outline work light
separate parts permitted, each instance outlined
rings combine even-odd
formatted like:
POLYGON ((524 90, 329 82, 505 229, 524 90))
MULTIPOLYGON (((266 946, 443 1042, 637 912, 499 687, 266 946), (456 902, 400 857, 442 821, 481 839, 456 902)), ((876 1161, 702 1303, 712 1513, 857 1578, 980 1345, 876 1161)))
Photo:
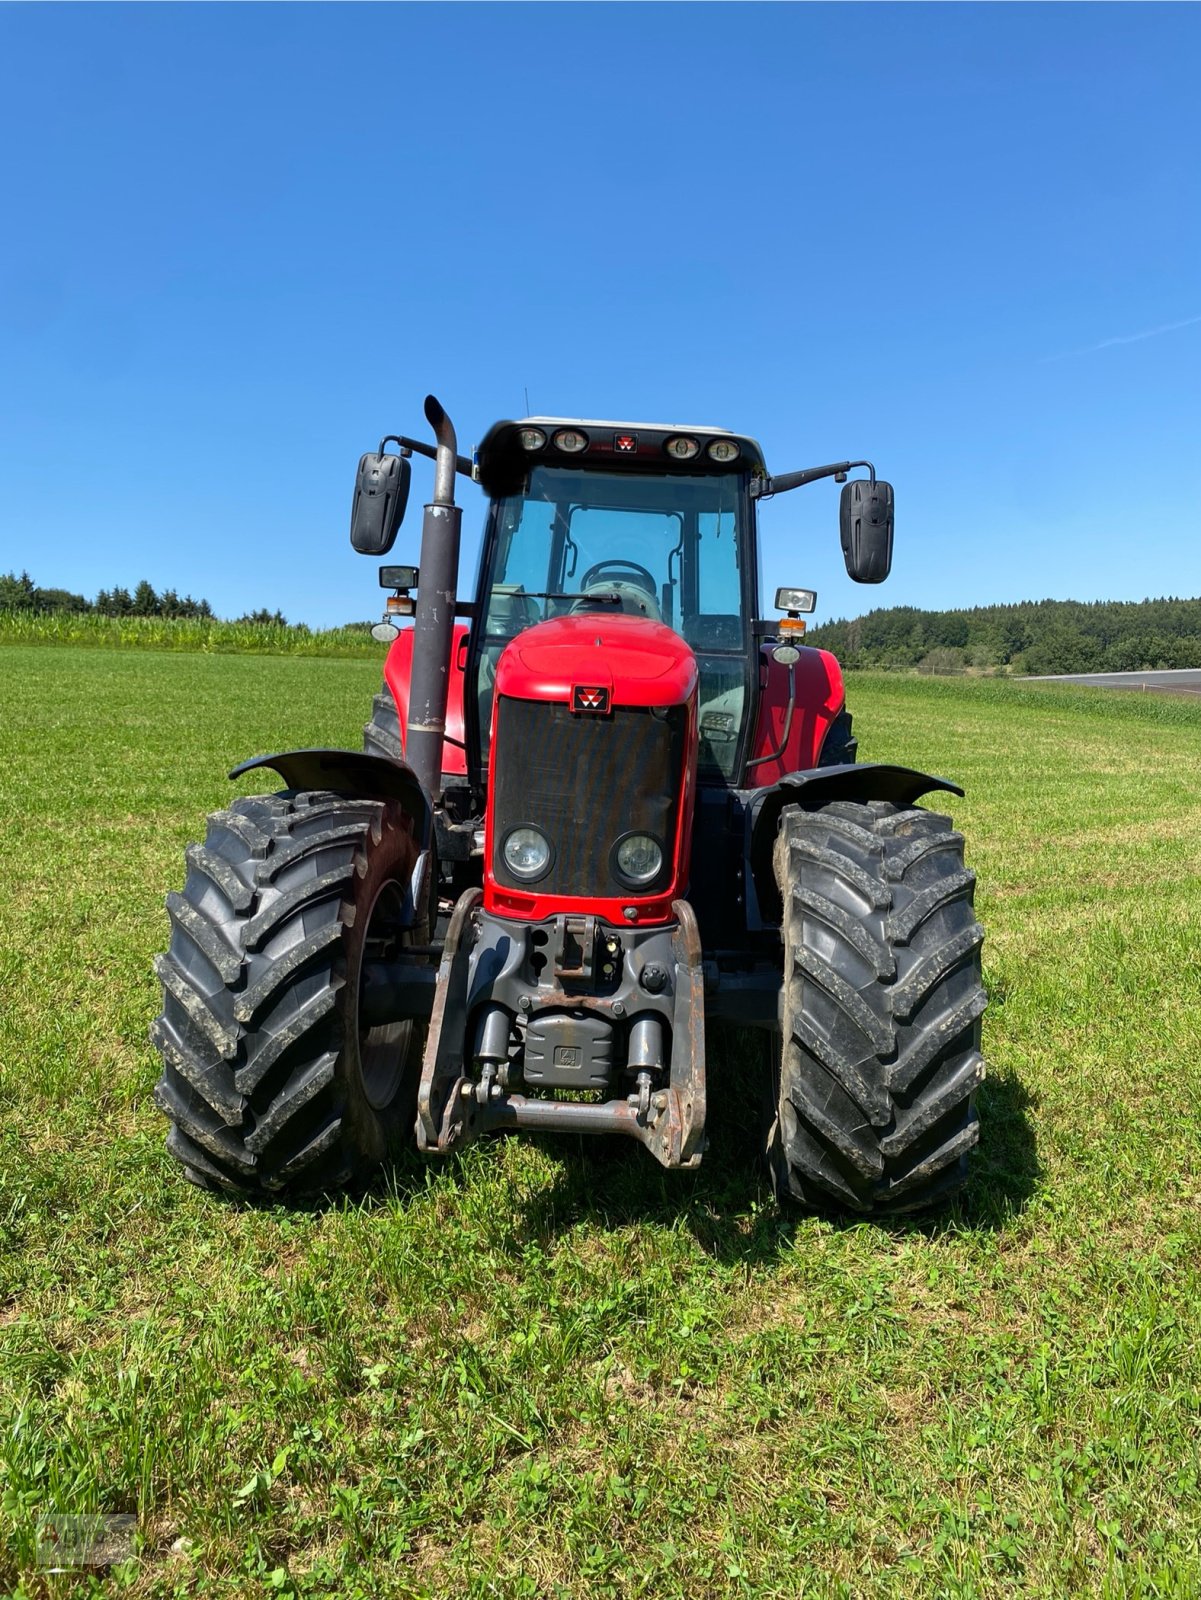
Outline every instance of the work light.
POLYGON ((588 436, 580 430, 570 429, 564 429, 554 433, 553 442, 560 451, 570 454, 576 454, 585 450, 589 444, 588 436))
POLYGON ((718 439, 713 441, 708 445, 706 454, 715 462, 724 464, 736 460, 741 453, 739 444, 735 441, 718 439))
POLYGON ((781 587, 776 590, 775 603, 777 608, 790 613, 811 613, 816 609, 817 593, 809 589, 781 587))
POLYGON ((665 448, 666 453, 678 460, 686 460, 691 459, 699 453, 699 442, 694 438, 686 436, 674 436, 666 441, 665 448))

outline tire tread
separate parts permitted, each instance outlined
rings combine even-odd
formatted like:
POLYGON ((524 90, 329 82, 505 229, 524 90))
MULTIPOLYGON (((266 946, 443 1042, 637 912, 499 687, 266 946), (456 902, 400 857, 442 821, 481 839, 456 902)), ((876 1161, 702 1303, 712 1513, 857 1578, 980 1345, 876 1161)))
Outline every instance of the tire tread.
POLYGON ((344 1016, 347 950, 355 947, 356 887, 380 849, 377 884, 393 873, 406 885, 417 857, 411 822, 397 802, 354 799, 325 792, 240 797, 209 817, 206 840, 185 851, 188 872, 183 891, 167 896, 171 947, 153 963, 163 988, 163 1008, 149 1032, 164 1068, 153 1098, 170 1123, 166 1147, 199 1186, 253 1194, 303 1194, 334 1188, 379 1159, 386 1145, 386 1123, 373 1104, 369 1132, 359 1088, 348 1102, 351 1045, 344 1016))
POLYGON ((973 1097, 984 1073, 979 1026, 987 1002, 979 972, 983 930, 972 913, 975 875, 963 866, 963 840, 948 818, 920 807, 841 801, 811 811, 792 805, 783 812, 774 858, 784 912, 785 977, 778 1108, 773 1123, 773 1161, 780 1179, 794 1196, 813 1206, 834 1205, 867 1214, 923 1209, 951 1195, 966 1179, 966 1156, 979 1137, 973 1097))

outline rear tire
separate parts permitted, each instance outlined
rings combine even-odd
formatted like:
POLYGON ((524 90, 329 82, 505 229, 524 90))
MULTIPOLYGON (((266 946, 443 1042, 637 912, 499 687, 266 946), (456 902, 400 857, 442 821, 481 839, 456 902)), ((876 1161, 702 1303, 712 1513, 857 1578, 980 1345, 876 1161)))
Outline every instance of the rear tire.
POLYGON ((384 756, 397 761, 404 759, 397 706, 393 695, 386 685, 383 690, 374 696, 371 720, 365 724, 363 732, 363 748, 366 753, 384 756))
POLYGON ((946 816, 883 802, 836 802, 810 812, 793 805, 783 812, 773 860, 783 905, 784 976, 781 1051, 769 1150, 778 1189, 813 1207, 888 1214, 923 1209, 945 1200, 965 1182, 967 1154, 979 1135, 973 1095, 985 1072, 980 1050, 980 1020, 986 1006, 980 955, 983 933, 973 912, 974 875, 963 866, 963 841, 946 816))
POLYGON ((169 950, 154 963, 163 986, 163 1009, 150 1031, 164 1064, 154 1100, 172 1123, 166 1144, 194 1182, 249 1194, 296 1195, 334 1189, 370 1171, 414 1131, 416 1083, 424 1028, 412 1020, 369 1029, 359 1025, 360 975, 365 954, 380 958, 424 934, 414 923, 410 886, 421 846, 399 802, 351 799, 325 793, 288 793, 236 799, 228 809, 211 815, 204 845, 189 847, 185 890, 166 899, 173 930, 169 950))
POLYGON ((852 732, 853 714, 843 708, 828 728, 820 753, 818 765, 823 767, 856 762, 858 741, 852 732))

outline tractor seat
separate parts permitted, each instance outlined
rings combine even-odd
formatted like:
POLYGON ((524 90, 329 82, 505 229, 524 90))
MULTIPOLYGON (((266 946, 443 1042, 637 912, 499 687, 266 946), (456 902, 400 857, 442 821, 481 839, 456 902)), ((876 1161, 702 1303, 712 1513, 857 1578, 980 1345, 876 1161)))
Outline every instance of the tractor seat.
POLYGON ((485 630, 487 636, 498 636, 508 639, 541 620, 541 611, 538 601, 526 594, 520 586, 510 585, 497 585, 492 589, 487 608, 485 630))
POLYGON ((744 647, 743 625, 740 615, 736 614, 719 614, 697 615, 685 620, 682 631, 686 642, 696 651, 741 651, 744 647))
POLYGON ((621 603, 621 610, 624 614, 647 617, 655 621, 662 621, 661 610, 654 596, 641 585, 621 580, 610 580, 591 583, 571 605, 570 612, 594 609, 610 612, 616 608, 600 603, 595 597, 617 594, 621 603))
POLYGON ((479 660, 477 685, 480 725, 485 740, 489 729, 497 663, 508 642, 526 629, 542 620, 542 613, 539 601, 526 593, 521 585, 494 585, 488 601, 479 660))

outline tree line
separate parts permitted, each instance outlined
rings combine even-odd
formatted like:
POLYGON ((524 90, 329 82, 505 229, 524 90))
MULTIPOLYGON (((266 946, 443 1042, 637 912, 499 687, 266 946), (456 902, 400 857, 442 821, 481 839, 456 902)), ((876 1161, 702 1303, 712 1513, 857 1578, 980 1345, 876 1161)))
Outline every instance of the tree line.
MULTIPOLYGON (((195 600, 191 595, 180 596, 173 587, 158 593, 147 580, 140 581, 132 592, 122 586, 100 590, 93 602, 80 594, 57 588, 44 588, 35 584, 27 572, 0 574, 0 611, 13 611, 93 613, 115 617, 132 616, 143 617, 216 619, 208 599, 195 600)), ((282 612, 259 609, 232 621, 287 626, 287 621, 282 612)))
MULTIPOLYGON (((807 642, 831 650, 846 667, 909 669, 938 673, 975 672, 1047 674, 1201 667, 1201 599, 1164 598, 1132 602, 1037 601, 937 611, 905 606, 879 609, 853 619, 837 619, 809 629, 807 642)), ((145 579, 131 592, 123 587, 101 590, 93 601, 64 589, 40 587, 24 572, 0 575, 0 610, 96 613, 111 616, 215 619, 210 602, 167 589, 160 593, 145 579)), ((283 613, 263 608, 231 620, 241 623, 288 626, 283 613)))
POLYGON ((947 672, 977 671, 1034 675, 1201 667, 1201 599, 1163 598, 1132 602, 1037 601, 938 611, 905 606, 880 609, 853 619, 839 619, 811 628, 806 642, 831 650, 845 666, 947 672))

